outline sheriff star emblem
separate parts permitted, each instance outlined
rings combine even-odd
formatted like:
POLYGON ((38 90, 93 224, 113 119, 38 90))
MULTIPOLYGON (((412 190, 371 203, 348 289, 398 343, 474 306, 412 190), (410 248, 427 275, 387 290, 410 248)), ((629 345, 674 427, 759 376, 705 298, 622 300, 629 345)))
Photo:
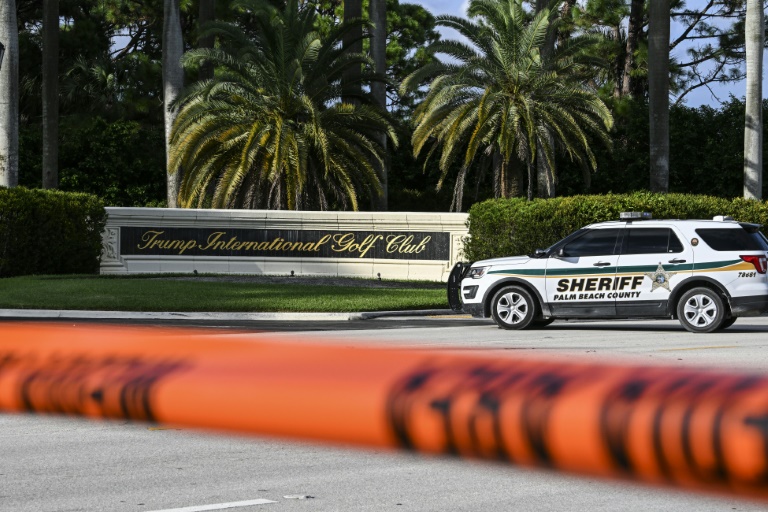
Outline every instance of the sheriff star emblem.
POLYGON ((652 287, 651 292, 655 291, 658 288, 664 288, 671 292, 669 281, 672 276, 676 274, 675 272, 666 272, 660 261, 658 268, 655 272, 645 273, 644 275, 648 277, 652 282, 652 287))

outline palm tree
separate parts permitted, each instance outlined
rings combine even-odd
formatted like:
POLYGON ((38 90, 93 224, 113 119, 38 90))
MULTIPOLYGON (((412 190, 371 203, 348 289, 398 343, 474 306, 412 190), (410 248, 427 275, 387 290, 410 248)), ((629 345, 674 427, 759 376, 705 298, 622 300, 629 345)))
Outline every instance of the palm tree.
MULTIPOLYGON (((386 59, 387 33, 387 17, 386 0, 369 0, 369 19, 373 25, 371 30, 370 51, 375 73, 382 76, 386 75, 387 64, 386 59)), ((382 189, 376 209, 383 211, 388 210, 388 170, 389 158, 384 158, 385 164, 380 170, 382 189)), ((387 105, 386 85, 385 81, 375 81, 371 86, 371 93, 374 100, 380 108, 386 109, 387 105)), ((378 143, 383 146, 386 155, 386 134, 381 132, 378 136, 378 143)))
POLYGON ((648 60, 649 110, 650 133, 650 191, 655 192, 667 193, 669 185, 669 80, 670 0, 650 0, 649 11, 648 60))
POLYGON ((167 204, 169 208, 177 207, 177 201, 181 175, 181 171, 176 167, 170 166, 170 147, 171 133, 176 114, 174 103, 183 88, 184 73, 180 62, 183 52, 183 41, 180 20, 179 0, 164 0, 164 7, 162 51, 163 97, 167 164, 167 204))
POLYGON ((748 199, 762 199, 762 145, 763 131, 762 108, 762 70, 764 35, 764 23, 763 2, 759 0, 748 0, 745 28, 746 40, 746 67, 747 71, 746 88, 746 109, 744 151, 744 197, 748 199))
POLYGON ((450 55, 452 61, 428 65, 408 76, 401 87, 402 94, 419 87, 427 80, 431 80, 429 92, 414 114, 415 130, 412 139, 416 156, 429 144, 429 155, 440 150, 441 187, 452 164, 458 163, 460 167, 451 209, 461 210, 464 182, 468 172, 482 155, 493 161, 496 196, 509 197, 519 192, 523 169, 528 173, 528 199, 532 198, 536 158, 544 158, 553 170, 556 150, 564 151, 570 158, 596 169, 596 164, 588 134, 610 145, 607 132, 612 125, 612 115, 593 89, 588 88, 580 75, 580 58, 586 47, 595 43, 595 39, 584 37, 570 38, 560 47, 544 53, 550 19, 556 14, 545 7, 531 18, 522 7, 522 0, 470 0, 468 12, 470 20, 449 16, 438 17, 439 24, 456 30, 470 41, 471 45, 455 41, 441 41, 432 46, 433 51, 450 55))
MULTIPOLYGON (((215 19, 215 0, 199 0, 198 31, 198 48, 214 48, 215 38, 209 35, 202 35, 202 28, 215 19)), ((200 80, 209 79, 213 78, 213 67, 208 63, 203 63, 200 68, 198 76, 200 80)))
POLYGON ((15 187, 18 183, 19 85, 18 67, 19 63, 19 53, 18 32, 15 0, 3 0, 0 4, 0 43, 4 48, 4 53, 0 68, 0 186, 15 187))
POLYGON ((376 134, 383 132, 396 142, 394 129, 385 112, 371 103, 370 96, 362 93, 360 106, 341 102, 341 79, 347 69, 371 63, 363 54, 349 54, 340 43, 349 31, 362 25, 363 21, 335 26, 324 40, 314 28, 316 14, 313 9, 300 7, 297 0, 290 0, 282 11, 256 0, 241 0, 233 6, 250 11, 256 34, 252 40, 236 26, 220 22, 210 25, 220 41, 219 48, 194 50, 186 54, 184 62, 192 65, 206 59, 217 67, 214 79, 197 83, 181 99, 172 138, 171 167, 184 169, 180 198, 181 206, 241 207, 279 209, 301 209, 358 208, 360 194, 376 197, 381 189, 375 166, 383 163, 384 149, 377 141, 376 134))
MULTIPOLYGON (((363 49, 363 41, 362 26, 352 22, 362 18, 362 0, 343 0, 343 21, 354 28, 347 30, 343 39, 343 46, 346 51, 357 54, 362 53, 363 49)), ((361 70, 360 66, 351 66, 346 69, 342 82, 343 86, 343 98, 344 102, 356 105, 359 104, 359 97, 362 91, 361 76, 361 70)))
POLYGON ((59 78, 58 74, 59 44, 59 0, 43 0, 43 21, 42 30, 43 34, 42 63, 42 90, 43 102, 42 106, 43 136, 43 165, 42 184, 43 188, 58 188, 58 147, 59 125, 59 78))

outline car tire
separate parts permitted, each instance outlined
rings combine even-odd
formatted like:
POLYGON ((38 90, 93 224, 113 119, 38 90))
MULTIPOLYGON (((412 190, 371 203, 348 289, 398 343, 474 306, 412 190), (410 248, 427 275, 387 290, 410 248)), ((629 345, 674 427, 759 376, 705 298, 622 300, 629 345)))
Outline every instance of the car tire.
POLYGON ((732 317, 725 319, 719 328, 721 330, 726 329, 732 326, 736 321, 738 317, 732 317))
POLYGON ((517 330, 524 329, 530 326, 537 315, 538 306, 536 301, 530 293, 525 288, 518 286, 506 286, 501 289, 494 295, 491 305, 491 314, 493 319, 500 328, 512 330, 517 330))
POLYGON ((677 304, 677 315, 680 322, 686 330, 696 333, 707 333, 720 329, 726 319, 726 309, 723 301, 719 294, 710 288, 702 287, 696 287, 684 293, 677 304))

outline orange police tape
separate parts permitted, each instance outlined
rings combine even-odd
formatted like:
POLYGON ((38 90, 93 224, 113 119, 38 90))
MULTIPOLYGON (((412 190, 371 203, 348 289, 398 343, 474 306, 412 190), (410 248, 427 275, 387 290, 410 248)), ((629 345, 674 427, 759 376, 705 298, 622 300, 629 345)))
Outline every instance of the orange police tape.
POLYGON ((724 373, 664 367, 638 367, 495 357, 491 358, 446 352, 257 341, 245 334, 217 334, 196 330, 15 324, 0 324, 0 410, 119 418, 242 433, 277 436, 479 458, 599 476, 621 477, 651 483, 702 489, 765 499, 768 495, 768 379, 761 375, 724 373))

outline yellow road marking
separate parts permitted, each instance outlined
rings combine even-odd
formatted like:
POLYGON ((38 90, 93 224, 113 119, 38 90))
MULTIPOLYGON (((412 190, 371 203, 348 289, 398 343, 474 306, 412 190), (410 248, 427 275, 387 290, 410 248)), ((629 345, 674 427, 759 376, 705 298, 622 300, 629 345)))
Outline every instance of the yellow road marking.
POLYGON ((713 346, 691 347, 682 348, 664 349, 659 349, 658 351, 666 352, 667 351, 681 351, 698 350, 713 349, 736 348, 740 347, 736 345, 731 345, 729 346, 713 346))

